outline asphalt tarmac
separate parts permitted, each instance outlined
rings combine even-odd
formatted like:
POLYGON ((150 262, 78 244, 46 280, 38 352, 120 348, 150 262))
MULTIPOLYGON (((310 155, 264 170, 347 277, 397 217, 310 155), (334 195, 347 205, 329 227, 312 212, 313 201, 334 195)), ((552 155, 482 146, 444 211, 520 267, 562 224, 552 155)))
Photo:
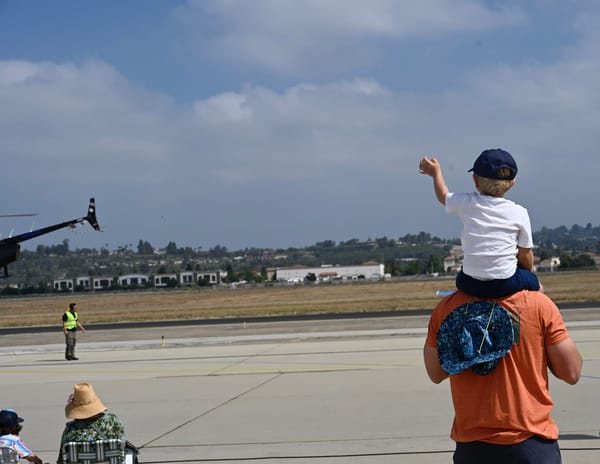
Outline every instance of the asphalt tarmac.
MULTIPOLYGON (((427 379, 421 358, 428 316, 422 314, 409 316, 309 321, 235 322, 177 326, 93 327, 79 337, 77 351, 80 361, 64 361, 64 340, 60 327, 3 333, 0 339, 0 371, 3 395, 1 408, 14 407, 25 420, 22 438, 47 462, 55 462, 64 422, 64 405, 76 382, 91 382, 104 403, 124 421, 128 439, 140 447, 140 463, 197 462, 241 463, 246 462, 328 464, 351 463, 452 463, 453 442, 448 438, 453 415, 447 381, 435 386, 427 379)), ((551 389, 555 402, 554 417, 562 431, 560 441, 564 463, 596 463, 600 461, 600 362, 600 320, 597 309, 580 308, 563 312, 571 334, 584 356, 583 378, 573 387, 552 378, 551 389)))

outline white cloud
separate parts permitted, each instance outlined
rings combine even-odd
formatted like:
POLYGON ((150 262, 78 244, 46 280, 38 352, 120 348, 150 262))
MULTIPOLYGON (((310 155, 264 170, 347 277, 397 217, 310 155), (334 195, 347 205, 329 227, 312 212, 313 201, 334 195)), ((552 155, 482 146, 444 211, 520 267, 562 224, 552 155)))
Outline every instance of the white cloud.
POLYGON ((385 170, 413 171, 412 162, 426 150, 438 150, 441 157, 449 144, 461 154, 456 164, 468 165, 473 155, 473 147, 483 147, 497 139, 555 148, 564 144, 557 131, 569 130, 586 140, 594 137, 586 132, 594 120, 585 116, 597 111, 599 102, 589 95, 600 72, 591 62, 569 62, 563 66, 548 66, 513 69, 502 67, 475 75, 467 89, 439 95, 395 94, 372 79, 359 79, 327 84, 300 84, 279 92, 263 87, 246 86, 238 92, 225 92, 193 103, 188 111, 185 106, 176 107, 163 97, 140 91, 105 63, 85 63, 80 66, 4 62, 0 68, 0 75, 16 75, 19 69, 29 68, 28 77, 0 86, 0 95, 12 104, 0 113, 4 144, 19 159, 50 165, 60 157, 70 175, 77 170, 96 172, 95 176, 141 183, 156 181, 163 185, 177 176, 178 167, 184 166, 205 184, 212 185, 219 180, 233 183, 289 179, 298 182, 323 180, 328 170, 341 168, 356 172, 385 170), (583 68, 585 73, 573 72, 583 68))
MULTIPOLYGON (((596 89, 600 74, 596 34, 589 32, 557 62, 511 66, 499 63, 470 72, 468 80, 447 91, 398 93, 362 72, 326 83, 299 82, 282 90, 262 85, 245 85, 190 102, 176 103, 170 97, 140 88, 107 62, 60 63, 0 60, 0 135, 12 175, 6 175, 2 186, 13 195, 31 195, 31 183, 43 191, 45 202, 91 190, 110 211, 99 211, 112 226, 118 244, 143 238, 159 243, 177 236, 177 244, 232 245, 232 240, 248 240, 245 245, 274 246, 319 240, 401 234, 427 230, 440 235, 454 224, 435 203, 430 182, 417 173, 418 158, 427 153, 441 158, 450 186, 463 190, 471 187, 466 170, 480 150, 497 145, 514 152, 521 167, 517 186, 510 196, 530 206, 535 226, 552 225, 562 200, 561 222, 594 222, 595 199, 598 195, 596 122, 600 104, 596 89), (164 215, 173 228, 143 228, 164 215), (239 233, 240 223, 253 232, 251 238, 239 233), (128 226, 134 238, 120 239, 128 226), (573 189, 562 189, 563 178, 573 189)), ((307 2, 302 7, 318 9, 321 24, 305 41, 320 40, 329 33, 336 44, 343 47, 364 36, 393 37, 410 34, 408 21, 403 28, 394 2, 368 2, 377 6, 363 18, 357 11, 339 13, 346 19, 338 24, 333 18, 335 2, 307 2)), ((259 1, 251 12, 247 3, 224 2, 189 4, 188 8, 211 8, 226 26, 224 36, 247 14, 249 34, 260 32, 266 22, 264 37, 276 48, 276 33, 293 36, 306 26, 293 1, 288 12, 272 11, 259 1)), ((450 15, 437 33, 470 26, 451 25, 465 17, 479 18, 478 27, 520 20, 520 15, 483 9, 475 2, 452 3, 459 10, 472 8, 475 13, 450 15)), ((450 2, 422 2, 426 7, 450 8, 450 2)), ((301 49, 294 67, 310 58, 301 49)), ((282 50, 291 42, 281 40, 282 50)))
MULTIPOLYGON (((131 180, 118 166, 123 162, 160 161, 167 155, 170 135, 164 122, 170 118, 169 104, 164 97, 156 96, 135 88, 112 67, 99 61, 86 62, 80 65, 71 64, 38 63, 19 61, 0 61, 0 98, 5 104, 0 111, 4 150, 18 163, 35 163, 43 175, 44 166, 51 168, 60 160, 63 168, 55 173, 58 178, 67 177, 78 168, 94 175, 131 180)), ((139 176, 150 175, 140 163, 137 169, 139 176)))
POLYGON ((176 10, 175 16, 184 27, 188 46, 200 53, 227 62, 248 64, 277 73, 302 76, 321 75, 344 70, 357 70, 372 65, 381 58, 381 40, 388 41, 411 38, 438 38, 450 35, 524 23, 525 17, 519 9, 512 7, 500 7, 493 9, 476 0, 421 0, 417 2, 345 0, 257 0, 249 2, 242 0, 191 0, 176 10), (207 14, 215 21, 211 28, 205 23, 207 14))
POLYGON ((205 120, 210 120, 216 118, 221 118, 225 121, 233 121, 242 120, 250 118, 253 115, 247 106, 245 97, 240 94, 230 92, 226 92, 203 101, 196 102, 194 105, 194 111, 199 117, 205 120))

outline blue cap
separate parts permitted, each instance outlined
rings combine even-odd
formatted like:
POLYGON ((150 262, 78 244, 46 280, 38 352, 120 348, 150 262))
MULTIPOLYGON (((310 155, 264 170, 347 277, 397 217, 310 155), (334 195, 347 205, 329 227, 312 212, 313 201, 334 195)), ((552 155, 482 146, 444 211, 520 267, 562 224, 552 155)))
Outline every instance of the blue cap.
POLYGON ((472 172, 480 177, 499 180, 510 180, 514 179, 518 171, 516 162, 510 153, 501 149, 497 148, 483 151, 476 160, 472 168, 468 172, 474 171, 472 172), (509 175, 501 175, 500 170, 502 169, 509 169, 509 175))
POLYGON ((514 342, 514 335, 512 319, 506 309, 494 302, 488 301, 479 301, 464 304, 455 309, 445 318, 440 327, 437 339, 437 350, 441 366, 448 374, 453 375, 470 368, 477 374, 484 375, 492 371, 499 361, 503 357, 509 352, 514 342))
POLYGON ((10 409, 11 410, 0 410, 0 428, 6 428, 10 429, 15 427, 24 420, 18 416, 14 410, 10 409))

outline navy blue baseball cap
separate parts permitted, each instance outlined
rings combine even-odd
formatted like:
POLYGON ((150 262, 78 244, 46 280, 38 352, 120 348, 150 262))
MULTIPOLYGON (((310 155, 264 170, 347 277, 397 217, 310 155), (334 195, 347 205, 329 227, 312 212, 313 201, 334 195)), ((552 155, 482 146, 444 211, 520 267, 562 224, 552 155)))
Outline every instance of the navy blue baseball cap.
POLYGON ((23 421, 14 410, 10 409, 8 410, 4 410, 0 411, 0 427, 5 428, 12 428, 16 426, 23 421))
POLYGON ((497 148, 483 151, 475 161, 474 165, 468 172, 472 172, 480 177, 499 180, 510 180, 514 179, 518 171, 516 162, 510 153, 501 149, 497 148), (507 169, 509 173, 508 175, 502 175, 500 169, 507 169))

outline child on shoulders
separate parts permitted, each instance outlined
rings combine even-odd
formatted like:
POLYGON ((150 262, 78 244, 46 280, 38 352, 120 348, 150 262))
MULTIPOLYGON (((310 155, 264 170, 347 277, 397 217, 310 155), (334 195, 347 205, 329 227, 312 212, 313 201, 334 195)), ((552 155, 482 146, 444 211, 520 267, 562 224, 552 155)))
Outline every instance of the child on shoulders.
POLYGON ((456 193, 450 192, 445 182, 440 164, 436 158, 422 157, 419 166, 419 171, 432 177, 435 195, 440 203, 444 205, 448 213, 459 216, 463 224, 461 239, 464 255, 463 267, 456 279, 457 288, 477 297, 496 299, 523 290, 540 291, 540 285, 537 277, 533 272, 533 241, 529 216, 525 207, 503 197, 514 184, 518 166, 511 154, 504 150, 497 148, 483 151, 468 172, 473 172, 473 179, 477 192, 467 193, 456 193))

